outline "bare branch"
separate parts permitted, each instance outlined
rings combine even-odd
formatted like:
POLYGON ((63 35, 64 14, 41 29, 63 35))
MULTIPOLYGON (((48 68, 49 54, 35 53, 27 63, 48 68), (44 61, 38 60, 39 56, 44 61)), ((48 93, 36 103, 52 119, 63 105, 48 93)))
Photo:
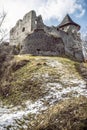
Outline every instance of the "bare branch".
POLYGON ((0 43, 2 43, 8 34, 6 29, 4 29, 3 24, 7 15, 7 14, 4 10, 1 14, 0 12, 0 43))
POLYGON ((0 27, 1 27, 4 21, 7 14, 5 14, 7 13, 3 11, 2 14, 0 12, 0 27))

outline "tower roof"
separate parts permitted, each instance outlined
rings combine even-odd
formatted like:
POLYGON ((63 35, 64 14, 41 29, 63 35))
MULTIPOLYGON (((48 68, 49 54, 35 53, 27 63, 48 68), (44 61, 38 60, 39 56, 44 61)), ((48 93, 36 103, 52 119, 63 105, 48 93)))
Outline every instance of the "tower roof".
POLYGON ((61 28, 68 25, 74 25, 78 27, 78 31, 80 29, 80 25, 79 25, 72 20, 68 14, 64 17, 64 19, 63 20, 58 27, 59 28, 61 28))

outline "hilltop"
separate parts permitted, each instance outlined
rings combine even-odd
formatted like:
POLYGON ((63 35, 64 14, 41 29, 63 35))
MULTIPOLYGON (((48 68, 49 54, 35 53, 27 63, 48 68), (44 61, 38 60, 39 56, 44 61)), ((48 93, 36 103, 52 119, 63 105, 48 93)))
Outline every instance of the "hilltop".
POLYGON ((1 72, 0 79, 0 98, 1 102, 0 107, 0 128, 3 130, 86 130, 87 128, 87 63, 82 63, 75 61, 72 60, 65 57, 45 56, 33 56, 28 54, 24 55, 10 55, 4 54, 4 60, 2 56, 0 58, 1 62, 0 63, 0 74, 1 72))

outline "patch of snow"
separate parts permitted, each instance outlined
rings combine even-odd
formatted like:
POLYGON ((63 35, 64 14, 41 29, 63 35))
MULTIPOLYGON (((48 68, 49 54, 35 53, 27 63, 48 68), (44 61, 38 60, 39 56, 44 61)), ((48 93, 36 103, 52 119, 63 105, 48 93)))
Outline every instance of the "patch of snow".
POLYGON ((42 105, 44 104, 43 103, 40 99, 38 100, 34 103, 32 103, 29 101, 26 102, 25 105, 26 103, 26 107, 25 112, 27 109, 28 112, 33 113, 37 113, 43 110, 47 109, 47 107, 42 105))
POLYGON ((10 125, 13 126, 17 125, 16 124, 15 120, 17 119, 21 119, 23 116, 27 116, 29 113, 32 114, 36 114, 41 113, 39 112, 47 109, 47 107, 45 106, 43 106, 43 102, 39 100, 37 100, 37 101, 33 103, 29 101, 28 101, 25 103, 26 107, 24 110, 17 110, 18 108, 19 107, 10 109, 4 108, 0 108, 0 130, 4 128, 4 129, 5 130, 5 126, 6 127, 10 125))
POLYGON ((87 97, 87 95, 86 82, 82 80, 74 79, 72 80, 66 80, 66 82, 62 81, 67 84, 71 84, 72 85, 65 88, 63 88, 65 87, 61 85, 63 84, 57 83, 48 83, 47 86, 47 90, 49 90, 49 93, 46 97, 45 95, 45 100, 50 102, 50 104, 52 104, 56 101, 60 101, 59 100, 64 98, 64 99, 68 97, 66 96, 63 97, 63 95, 67 95, 69 93, 73 94, 70 96, 77 96, 78 94, 78 96, 82 95, 86 97, 87 97), (76 83, 76 86, 73 86, 73 83, 76 83))
POLYGON ((63 64, 55 60, 48 60, 47 63, 48 66, 53 67, 62 67, 63 65, 63 64))
POLYGON ((47 78, 49 78, 49 74, 47 73, 43 74, 42 73, 42 77, 47 78))
POLYGON ((47 83, 47 88, 48 90, 49 86, 51 86, 51 90, 54 89, 54 85, 57 90, 62 88, 62 85, 59 83, 47 83))

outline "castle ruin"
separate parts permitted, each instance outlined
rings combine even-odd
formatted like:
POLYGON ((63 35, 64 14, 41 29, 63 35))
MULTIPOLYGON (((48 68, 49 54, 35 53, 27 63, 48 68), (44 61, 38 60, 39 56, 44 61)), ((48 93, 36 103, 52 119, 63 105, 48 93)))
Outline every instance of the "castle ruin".
POLYGON ((37 16, 35 11, 31 11, 25 15, 22 20, 18 20, 15 26, 15 27, 12 28, 10 32, 10 44, 12 45, 19 46, 20 50, 20 54, 25 54, 40 55, 55 56, 59 56, 66 55, 72 57, 73 57, 79 61, 83 61, 84 57, 83 59, 82 44, 82 42, 80 36, 79 29, 80 31, 80 26, 71 19, 69 15, 66 15, 62 22, 57 26, 56 27, 54 26, 50 27, 45 25, 43 22, 41 15, 37 16))

